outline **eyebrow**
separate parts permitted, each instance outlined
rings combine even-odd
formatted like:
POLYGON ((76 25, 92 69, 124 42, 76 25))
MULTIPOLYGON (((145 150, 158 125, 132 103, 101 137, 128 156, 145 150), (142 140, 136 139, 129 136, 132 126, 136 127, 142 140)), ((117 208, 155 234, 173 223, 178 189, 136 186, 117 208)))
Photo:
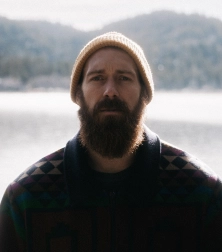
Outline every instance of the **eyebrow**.
POLYGON ((133 76, 137 75, 137 73, 132 71, 126 70, 117 70, 116 72, 120 74, 129 74, 133 76))
MULTIPOLYGON (((97 69, 99 70, 94 70, 87 73, 86 76, 88 77, 95 74, 101 74, 105 72, 105 70, 103 69, 97 69)), ((137 75, 136 71, 135 74, 133 71, 125 70, 117 70, 116 73, 121 74, 129 74, 133 76, 137 76, 137 75)))
POLYGON ((86 74, 87 77, 95 74, 100 74, 106 72, 102 69, 98 70, 95 70, 91 71, 86 74))

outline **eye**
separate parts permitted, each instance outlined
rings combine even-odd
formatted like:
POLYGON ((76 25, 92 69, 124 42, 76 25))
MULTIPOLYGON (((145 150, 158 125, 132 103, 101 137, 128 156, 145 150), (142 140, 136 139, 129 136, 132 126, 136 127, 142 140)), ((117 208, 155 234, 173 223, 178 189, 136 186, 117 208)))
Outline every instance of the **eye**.
POLYGON ((95 76, 90 79, 93 81, 99 81, 104 80, 104 77, 100 75, 99 76, 95 76))
POLYGON ((129 77, 125 76, 121 76, 120 75, 119 80, 124 81, 129 81, 131 79, 129 77))

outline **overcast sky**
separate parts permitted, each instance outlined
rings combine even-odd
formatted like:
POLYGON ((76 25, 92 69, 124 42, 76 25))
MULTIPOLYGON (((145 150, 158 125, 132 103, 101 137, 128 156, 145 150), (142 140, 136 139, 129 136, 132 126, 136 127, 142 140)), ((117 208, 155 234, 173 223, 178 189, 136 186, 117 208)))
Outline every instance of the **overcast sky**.
POLYGON ((71 25, 75 28, 84 30, 88 30, 100 28, 104 25, 114 21, 136 16, 136 15, 150 13, 157 10, 173 10, 180 13, 195 13, 202 14, 209 17, 216 17, 222 19, 222 0, 96 0, 51 0, 0 0, 0 15, 12 19, 20 19, 43 20, 54 22, 59 22, 63 24, 71 25))

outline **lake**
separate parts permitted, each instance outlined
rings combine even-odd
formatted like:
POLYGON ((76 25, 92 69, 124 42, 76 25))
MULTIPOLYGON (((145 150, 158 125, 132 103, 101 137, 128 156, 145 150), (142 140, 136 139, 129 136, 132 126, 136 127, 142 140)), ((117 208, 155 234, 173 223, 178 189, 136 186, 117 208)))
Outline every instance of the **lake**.
MULTIPOLYGON (((0 186, 0 199, 8 184, 19 175, 22 171, 42 157, 64 146, 71 137, 78 131, 79 123, 77 116, 78 106, 71 102, 68 92, 38 92, 34 93, 0 93, 0 177, 1 181, 0 186)), ((154 99, 147 108, 147 114, 146 125, 163 139, 191 153, 199 158, 206 163, 222 177, 222 167, 221 169, 222 157, 221 145, 222 139, 222 93, 208 92, 209 93, 195 92, 156 92, 154 99)))

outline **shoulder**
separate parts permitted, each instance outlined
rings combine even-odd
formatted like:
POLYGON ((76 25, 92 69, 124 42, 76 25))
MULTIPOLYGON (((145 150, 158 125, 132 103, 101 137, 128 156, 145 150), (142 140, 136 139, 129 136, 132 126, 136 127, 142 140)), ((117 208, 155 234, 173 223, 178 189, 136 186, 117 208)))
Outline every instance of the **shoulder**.
POLYGON ((200 170, 207 175, 209 175, 217 177, 217 176, 206 164, 196 157, 189 153, 162 140, 161 141, 161 168, 165 170, 175 170, 179 169, 179 170, 183 169, 196 170, 200 170))
POLYGON ((212 170, 204 163, 197 158, 190 154, 182 150, 163 141, 161 141, 161 146, 162 148, 160 158, 159 171, 159 188, 158 201, 163 202, 183 204, 185 203, 189 205, 195 204, 199 206, 202 205, 207 207, 207 218, 212 218, 218 215, 220 215, 222 207, 222 184, 221 180, 217 174, 212 170))
POLYGON ((162 176, 166 175, 171 177, 175 181, 181 184, 185 185, 202 186, 206 186, 209 188, 214 188, 218 184, 222 184, 217 174, 209 167, 203 162, 194 156, 168 143, 164 141, 161 141, 160 169, 162 176))
POLYGON ((16 178, 15 182, 20 183, 23 181, 26 181, 28 178, 38 176, 42 177, 45 175, 62 174, 63 172, 63 164, 64 148, 62 148, 42 158, 35 163, 33 164, 29 167, 22 173, 16 178))
POLYGON ((46 193, 48 198, 55 194, 56 195, 63 191, 65 187, 64 176, 63 162, 64 148, 61 149, 42 158, 38 161, 29 167, 14 180, 8 187, 3 198, 8 198, 9 201, 15 201, 19 204, 25 200, 26 201, 32 198, 33 199, 35 198, 46 197, 46 193))

